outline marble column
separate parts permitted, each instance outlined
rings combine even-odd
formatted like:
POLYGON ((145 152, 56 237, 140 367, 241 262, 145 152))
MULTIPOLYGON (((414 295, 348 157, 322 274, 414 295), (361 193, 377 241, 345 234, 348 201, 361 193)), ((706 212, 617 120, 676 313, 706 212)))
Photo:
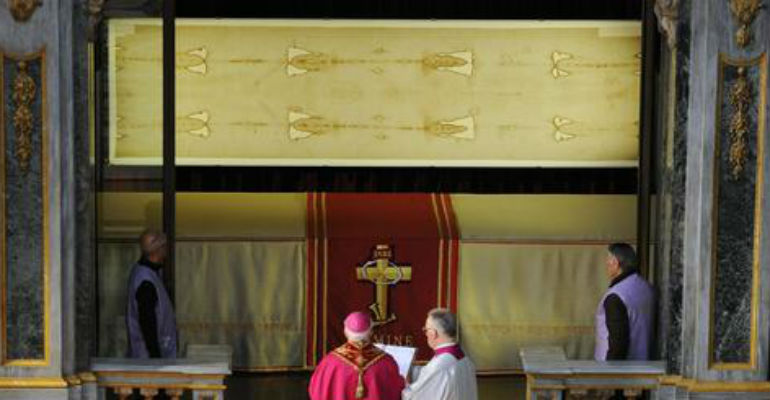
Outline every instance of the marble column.
POLYGON ((768 198, 768 121, 768 48, 770 44, 770 13, 761 0, 659 0, 657 10, 660 26, 667 39, 662 45, 661 82, 665 107, 657 133, 660 159, 658 165, 660 215, 657 252, 660 295, 658 336, 660 356, 667 361, 668 373, 658 398, 721 399, 769 398, 770 390, 768 379, 768 345, 770 306, 770 220, 764 216, 770 209, 768 198))
POLYGON ((676 375, 681 373, 683 261, 683 253, 686 165, 687 155, 686 148, 687 106, 689 98, 689 25, 686 21, 689 14, 689 2, 659 1, 656 8, 663 39, 660 54, 660 65, 656 133, 656 180, 659 216, 655 258, 658 262, 657 275, 659 302, 658 345, 659 357, 667 361, 667 373, 676 375))
POLYGON ((90 245, 91 211, 88 154, 88 135, 86 25, 87 18, 85 0, 0 0, 0 98, 2 154, 0 166, 3 170, 2 252, 2 295, 6 310, 0 317, 5 319, 0 327, 0 398, 60 399, 81 398, 80 381, 77 374, 87 368, 93 334, 87 330, 93 315, 89 310, 94 298, 86 298, 93 269, 90 245))
POLYGON ((96 356, 96 304, 97 300, 95 274, 96 269, 95 254, 96 239, 95 222, 94 163, 91 156, 91 136, 94 118, 91 102, 89 81, 93 82, 91 75, 95 73, 89 49, 92 49, 96 20, 104 0, 73 0, 73 51, 74 131, 73 140, 74 210, 74 275, 74 326, 77 337, 74 357, 76 373, 88 370, 91 357, 96 356))

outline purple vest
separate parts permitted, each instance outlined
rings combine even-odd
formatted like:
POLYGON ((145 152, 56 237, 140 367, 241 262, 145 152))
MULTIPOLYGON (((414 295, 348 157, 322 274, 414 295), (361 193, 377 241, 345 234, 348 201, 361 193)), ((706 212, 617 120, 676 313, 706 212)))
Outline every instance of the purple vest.
POLYGON ((129 344, 129 358, 149 358, 149 354, 144 340, 139 321, 138 305, 136 299, 136 294, 139 287, 144 281, 148 281, 155 287, 158 300, 156 307, 157 334, 161 356, 163 358, 175 358, 177 354, 177 331, 173 307, 159 274, 152 269, 141 264, 135 264, 130 274, 128 290, 127 319, 127 324, 129 344))
POLYGON ((595 360, 600 361, 606 360, 606 356, 609 349, 609 334, 606 324, 604 304, 605 299, 611 294, 617 295, 624 304, 627 310, 629 322, 629 346, 627 360, 649 360, 650 343, 652 332, 652 322, 654 309, 654 297, 652 287, 638 274, 632 274, 613 286, 607 291, 598 305, 595 317, 596 342, 595 347, 595 360))

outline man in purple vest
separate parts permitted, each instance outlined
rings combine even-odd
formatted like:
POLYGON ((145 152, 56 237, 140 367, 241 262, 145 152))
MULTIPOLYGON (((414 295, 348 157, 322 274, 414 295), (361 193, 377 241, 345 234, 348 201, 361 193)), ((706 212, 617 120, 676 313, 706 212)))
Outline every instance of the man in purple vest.
POLYGON ((649 360, 654 306, 654 298, 653 289, 645 279, 640 276, 637 265, 637 259, 634 249, 626 243, 615 243, 608 246, 608 254, 606 262, 607 274, 611 282, 609 288, 598 305, 595 318, 596 341, 595 348, 595 359, 599 361, 610 360, 649 360))
POLYGON ((174 313, 171 301, 162 280, 160 271, 166 256, 166 236, 160 232, 148 230, 143 233, 140 238, 140 244, 142 255, 139 261, 134 265, 129 278, 127 306, 127 323, 129 346, 128 356, 132 358, 175 358, 177 354, 177 331, 174 313))

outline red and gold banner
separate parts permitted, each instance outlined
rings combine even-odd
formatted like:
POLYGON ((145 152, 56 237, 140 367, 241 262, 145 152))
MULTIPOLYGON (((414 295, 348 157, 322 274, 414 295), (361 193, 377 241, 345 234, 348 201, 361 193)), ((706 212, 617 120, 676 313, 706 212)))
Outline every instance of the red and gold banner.
POLYGON ((367 309, 375 322, 375 342, 418 347, 417 360, 427 360, 431 354, 421 330, 428 310, 435 307, 457 308, 457 285, 458 237, 450 196, 443 194, 310 193, 307 202, 307 287, 308 365, 315 365, 323 354, 344 342, 343 321, 348 312, 367 309))

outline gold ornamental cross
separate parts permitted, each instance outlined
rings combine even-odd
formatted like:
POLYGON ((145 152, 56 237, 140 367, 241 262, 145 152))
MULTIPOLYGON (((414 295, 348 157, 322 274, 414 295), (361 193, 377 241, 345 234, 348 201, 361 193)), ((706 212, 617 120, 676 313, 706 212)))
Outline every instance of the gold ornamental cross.
POLYGON ((369 307, 374 314, 374 326, 382 325, 396 320, 396 315, 392 313, 388 316, 388 286, 392 286, 404 281, 411 281, 412 269, 410 265, 398 265, 391 261, 392 253, 390 246, 381 244, 375 247, 373 256, 373 260, 369 261, 356 269, 357 280, 362 281, 367 281, 375 285, 375 301, 369 307))

